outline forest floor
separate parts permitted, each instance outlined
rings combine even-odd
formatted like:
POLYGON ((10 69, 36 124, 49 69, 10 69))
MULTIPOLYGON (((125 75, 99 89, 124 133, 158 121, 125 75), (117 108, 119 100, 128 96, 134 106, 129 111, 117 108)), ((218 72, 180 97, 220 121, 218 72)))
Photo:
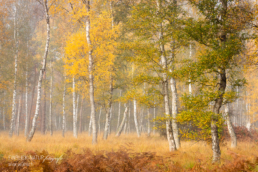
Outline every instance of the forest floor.
POLYGON ((81 168, 87 171, 151 171, 232 171, 258 171, 258 144, 255 142, 245 142, 247 141, 238 142, 237 148, 232 149, 229 142, 224 142, 221 146, 221 164, 212 164, 212 153, 211 146, 204 142, 182 141, 180 149, 174 152, 169 152, 167 140, 156 135, 148 137, 144 134, 139 138, 134 134, 123 134, 118 138, 112 133, 107 141, 102 139, 102 133, 98 138, 98 144, 94 145, 91 144, 92 138, 88 133, 79 133, 77 139, 73 137, 72 132, 67 132, 65 138, 63 138, 61 132, 55 132, 53 136, 36 133, 31 142, 26 142, 23 132, 18 136, 9 137, 7 132, 0 133, 0 171, 9 171, 18 169, 18 171, 35 170, 37 165, 41 169, 45 168, 51 171, 70 171, 68 169, 75 171, 81 168), (32 155, 38 155, 38 158, 31 159, 32 155), (32 168, 32 161, 36 161, 35 162, 32 168), (51 159, 51 157, 56 159, 51 159))

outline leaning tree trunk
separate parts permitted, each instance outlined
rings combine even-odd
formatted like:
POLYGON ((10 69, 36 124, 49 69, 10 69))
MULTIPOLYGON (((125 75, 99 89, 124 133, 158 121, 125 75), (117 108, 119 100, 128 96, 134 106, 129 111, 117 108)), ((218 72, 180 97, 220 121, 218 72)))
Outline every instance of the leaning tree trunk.
MULTIPOLYGON (((66 120, 65 107, 65 102, 66 88, 66 83, 64 83, 63 99, 63 115, 62 130, 62 136, 65 137, 65 124, 66 120)), ((65 79, 66 81, 66 76, 65 79)))
POLYGON ((116 137, 119 137, 120 136, 122 132, 124 127, 125 127, 127 114, 128 110, 128 107, 125 103, 125 110, 123 118, 121 123, 119 127, 117 132, 116 137))
POLYGON ((76 139, 77 137, 77 127, 76 112, 76 101, 75 86, 75 79, 73 75, 73 135, 76 139))
POLYGON ((109 95, 110 93, 109 97, 110 96, 108 101, 108 105, 107 109, 108 108, 106 112, 106 120, 104 132, 103 139, 106 140, 108 138, 110 126, 111 117, 112 109, 112 104, 113 88, 113 78, 111 73, 110 76, 110 91, 109 95))
POLYGON ((14 10, 15 10, 14 17, 14 33, 15 49, 15 64, 14 81, 13 97, 12 106, 12 116, 10 124, 10 128, 9 137, 12 137, 15 123, 15 110, 16 104, 17 84, 17 75, 18 59, 18 49, 17 32, 17 25, 16 21, 17 17, 17 10, 15 5, 14 10))
MULTIPOLYGON (((97 143, 97 134, 96 117, 95 108, 94 91, 94 84, 93 67, 93 60, 92 53, 93 53, 91 40, 90 35, 90 29, 91 31, 90 22, 91 24, 90 14, 86 16, 86 37, 89 49, 88 53, 89 63, 88 67, 89 75, 89 89, 90 99, 91 113, 92 131, 93 136, 92 143, 95 144, 97 143)), ((88 1, 84 1, 87 9, 87 12, 90 13, 90 8, 91 3, 90 0, 86 0, 88 1)))
POLYGON ((53 135, 52 120, 52 100, 53 86, 53 70, 52 61, 50 61, 51 74, 50 87, 50 97, 49 104, 50 102, 49 107, 49 127, 51 137, 53 135))
POLYGON ((48 0, 45 0, 43 4, 44 6, 46 20, 47 28, 47 39, 45 49, 45 53, 43 59, 42 65, 43 65, 40 71, 38 83, 38 89, 37 98, 35 114, 33 118, 31 131, 30 132, 27 138, 27 140, 29 143, 32 139, 34 135, 36 129, 36 125, 39 112, 40 104, 41 95, 41 91, 43 75, 46 69, 46 64, 48 52, 50 39, 50 21, 48 12, 49 12, 48 4, 48 0))

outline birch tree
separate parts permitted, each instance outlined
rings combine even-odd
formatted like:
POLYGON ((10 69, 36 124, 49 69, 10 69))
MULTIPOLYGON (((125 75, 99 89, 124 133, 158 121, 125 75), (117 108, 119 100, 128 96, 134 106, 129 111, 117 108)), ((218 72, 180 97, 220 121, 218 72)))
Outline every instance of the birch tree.
POLYGON ((32 127, 29 134, 27 138, 27 140, 29 143, 32 139, 36 130, 36 125, 39 112, 40 105, 41 93, 42 82, 44 73, 45 73, 46 67, 47 58, 49 49, 50 35, 50 23, 49 10, 50 6, 48 4, 48 0, 43 0, 45 1, 37 1, 42 4, 44 8, 45 17, 47 29, 47 36, 45 48, 45 52, 43 58, 42 65, 42 69, 41 67, 39 77, 38 84, 37 99, 36 104, 36 108, 34 116, 32 122, 32 127))

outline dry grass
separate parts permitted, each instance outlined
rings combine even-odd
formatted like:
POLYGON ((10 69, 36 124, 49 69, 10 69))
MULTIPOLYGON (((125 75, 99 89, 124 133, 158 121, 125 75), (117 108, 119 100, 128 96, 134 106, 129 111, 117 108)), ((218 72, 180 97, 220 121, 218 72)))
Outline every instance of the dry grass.
MULTIPOLYGON (((73 137, 71 132, 67 133, 65 138, 62 137, 61 132, 55 132, 54 136, 44 135, 44 136, 37 132, 31 142, 26 142, 26 138, 23 136, 14 136, 10 139, 7 132, 2 132, 0 135, 0 154, 6 158, 10 155, 22 155, 26 152, 31 151, 37 151, 41 152, 45 150, 49 153, 58 157, 70 149, 76 153, 82 153, 84 149, 88 149, 88 148, 94 152, 105 151, 116 151, 122 148, 129 149, 129 152, 135 152, 139 153, 144 152, 155 152, 159 156, 170 159, 173 163, 177 162, 187 169, 191 168, 197 163, 212 169, 211 159, 212 155, 211 145, 201 142, 182 142, 180 150, 173 152, 169 152, 167 140, 161 138, 157 135, 149 137, 143 135, 138 139, 136 134, 122 135, 118 138, 112 135, 106 141, 102 139, 102 135, 99 136, 97 145, 92 145, 91 142, 92 138, 86 133, 79 134, 77 139, 73 137)), ((256 156, 257 158, 258 144, 251 142, 239 142, 237 149, 231 149, 229 143, 226 143, 221 146, 222 156, 222 164, 231 162, 239 157, 243 157, 247 160, 253 161, 256 156)))

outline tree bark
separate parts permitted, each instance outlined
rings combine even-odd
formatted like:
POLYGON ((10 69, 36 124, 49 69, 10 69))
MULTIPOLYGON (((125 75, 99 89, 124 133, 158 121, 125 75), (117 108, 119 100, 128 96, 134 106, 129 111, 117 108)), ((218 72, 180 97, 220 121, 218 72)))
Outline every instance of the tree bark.
POLYGON ((230 135, 231 139, 231 147, 234 148, 237 146, 237 140, 232 124, 230 118, 229 109, 229 105, 227 102, 225 109, 226 120, 228 128, 228 131, 230 135))
MULTIPOLYGON (((42 111, 40 112, 42 112, 41 116, 42 114, 42 120, 41 118, 42 122, 41 120, 42 124, 41 122, 42 125, 41 132, 44 136, 45 135, 46 127, 46 88, 45 90, 46 86, 44 82, 43 84, 43 102, 42 111)), ((43 79, 44 81, 46 78, 46 72, 44 72, 43 79)))
POLYGON ((101 129, 100 128, 100 120, 101 116, 102 106, 100 109, 98 121, 98 126, 99 130, 98 130, 100 134, 101 129))
POLYGON ((109 132, 110 128, 111 117, 112 109, 112 105, 113 89, 113 78, 111 73, 110 75, 110 90, 108 104, 106 114, 106 120, 104 132, 103 138, 105 141, 108 137, 110 130, 109 132))
MULTIPOLYGON (((118 111, 118 117, 117 126, 117 130, 118 130, 120 122, 121 110, 121 103, 119 100, 118 111)), ((122 91, 122 90, 120 90, 120 97, 121 99, 122 91)))
POLYGON ((18 137, 19 135, 19 129, 20 123, 21 109, 21 108, 22 94, 22 92, 19 99, 19 105, 18 109, 17 118, 16 133, 18 137))
POLYGON ((135 126, 138 138, 139 136, 140 138, 141 133, 140 133, 138 124, 137 115, 137 103, 135 97, 133 101, 134 105, 134 118, 135 126))
POLYGON ((73 75, 73 135, 76 139, 77 137, 77 127, 76 112, 76 101, 75 86, 75 79, 73 75))
MULTIPOLYGON (((66 120, 65 107, 65 103, 66 89, 66 82, 64 83, 63 98, 63 115, 62 130, 62 136, 65 137, 65 124, 66 120)), ((66 81, 66 76, 65 79, 66 81)))
POLYGON ((13 93, 12 110, 12 116, 11 120, 10 125, 9 137, 12 137, 15 123, 15 110, 16 104, 17 84, 17 75, 18 59, 18 48, 17 31, 17 11, 16 6, 15 4, 14 11, 15 9, 14 14, 14 33, 15 49, 15 64, 14 81, 14 88, 13 93))
MULTIPOLYGON (((91 113, 92 131, 93 136, 92 141, 93 144, 96 144, 97 142, 97 134, 96 119, 95 108, 94 91, 94 84, 93 67, 93 59, 92 55, 93 51, 91 46, 92 46, 90 35, 90 31, 91 29, 90 25, 91 21, 90 16, 89 14, 86 18, 86 37, 89 49, 88 53, 89 63, 88 67, 89 75, 89 89, 90 97, 91 113)), ((85 1, 84 0, 87 10, 87 12, 90 13, 90 9, 91 1, 89 0, 85 1)))
POLYGON ((50 102, 49 107, 49 127, 51 137, 53 135, 52 120, 52 100, 53 86, 53 70, 52 61, 50 61, 51 74, 50 87, 50 97, 49 104, 50 102))
POLYGON ((148 137, 149 137, 151 133, 150 120, 150 110, 148 107, 147 114, 148 125, 148 129, 147 133, 148 137))
POLYGON ((6 130, 6 126, 5 117, 5 103, 6 99, 5 98, 6 92, 4 90, 4 101, 3 114, 3 129, 6 130))
POLYGON ((26 91, 25 96, 25 134, 24 132, 25 136, 26 138, 27 136, 29 127, 28 129, 28 121, 29 123, 28 119, 29 121, 28 112, 28 63, 26 63, 26 86, 25 90, 26 88, 25 93, 26 91))
POLYGON ((40 71, 39 79, 38 84, 38 89, 37 98, 36 109, 35 114, 33 118, 31 131, 30 132, 27 138, 27 140, 29 143, 32 139, 34 135, 36 128, 36 124, 39 112, 40 104, 41 94, 41 90, 43 75, 46 69, 46 64, 48 53, 50 38, 50 22, 49 15, 48 0, 45 0, 43 3, 44 8, 45 12, 46 21, 47 27, 47 39, 46 43, 45 52, 43 59, 42 65, 43 65, 40 71))
POLYGON ((119 127, 117 132, 116 137, 119 137, 120 136, 122 132, 124 127, 125 127, 127 115, 128 109, 128 107, 125 103, 125 110, 123 118, 121 123, 119 127))
POLYGON ((80 111, 80 115, 79 128, 79 132, 82 133, 82 109, 83 103, 83 99, 82 97, 80 111))

